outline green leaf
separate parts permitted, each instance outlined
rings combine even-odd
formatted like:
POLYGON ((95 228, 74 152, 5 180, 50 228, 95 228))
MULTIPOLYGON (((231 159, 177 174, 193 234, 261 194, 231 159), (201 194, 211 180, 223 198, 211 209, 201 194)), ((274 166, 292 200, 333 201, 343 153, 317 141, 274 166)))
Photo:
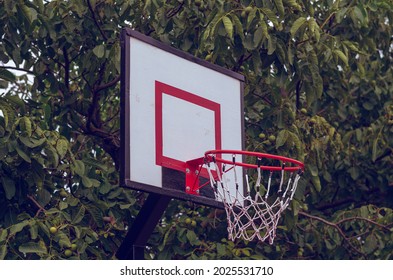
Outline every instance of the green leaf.
POLYGON ((350 172, 351 177, 353 180, 357 180, 359 177, 361 173, 361 172, 360 168, 356 167, 350 167, 348 170, 349 174, 350 172))
POLYGON ((348 7, 345 7, 337 11, 336 16, 336 20, 339 25, 341 22, 345 17, 347 13, 348 9, 348 7))
POLYGON ((29 23, 30 24, 35 20, 37 19, 37 11, 35 9, 27 7, 26 5, 20 2, 19 1, 18 5, 23 15, 29 23))
POLYGON ((89 166, 95 167, 100 169, 106 171, 108 170, 108 166, 95 159, 91 158, 89 158, 85 157, 87 158, 83 158, 83 163, 88 165, 89 166))
POLYGON ((329 239, 325 239, 324 242, 325 240, 325 244, 328 250, 334 250, 336 248, 335 244, 329 241, 329 239))
POLYGON ((97 46, 93 49, 93 53, 99 58, 103 58, 105 54, 105 46, 103 45, 99 45, 97 46))
POLYGON ((274 53, 276 49, 277 45, 277 38, 273 36, 270 36, 268 39, 268 55, 270 55, 274 53))
POLYGON ((317 23, 316 23, 314 18, 310 18, 309 23, 308 21, 309 25, 309 29, 311 33, 314 33, 316 28, 318 27, 317 23))
MULTIPOLYGON (((49 104, 45 104, 43 105, 44 109, 44 117, 46 122, 50 122, 50 121, 52 114, 52 109, 50 105, 49 104)), ((74 94, 73 96, 75 96, 74 94)))
POLYGON ((226 246, 220 243, 217 243, 217 252, 219 256, 224 256, 226 253, 226 246))
POLYGON ((19 125, 22 132, 26 132, 27 136, 31 137, 32 133, 32 124, 29 118, 27 117, 22 117, 20 120, 19 125))
POLYGON ((74 162, 73 169, 75 173, 82 177, 84 176, 85 170, 85 163, 84 165, 83 161, 79 160, 75 160, 74 162))
POLYGON ((239 18, 234 14, 231 15, 232 21, 233 23, 236 28, 237 34, 238 35, 240 36, 243 41, 244 39, 244 37, 243 26, 239 18))
POLYGON ((165 233, 163 240, 159 247, 159 250, 163 250, 166 245, 173 239, 174 233, 171 229, 168 229, 165 233))
POLYGON ((191 245, 199 245, 200 243, 200 241, 199 241, 197 236, 194 231, 190 230, 188 230, 186 234, 187 238, 191 245))
POLYGON ((311 180, 317 192, 320 192, 322 187, 321 188, 321 183, 319 177, 320 176, 313 176, 312 175, 311 180))
POLYGON ((15 149, 20 157, 24 160, 29 163, 31 163, 31 159, 30 158, 19 146, 20 145, 15 145, 15 149))
POLYGON ((360 52, 359 48, 358 47, 354 42, 348 41, 343 41, 342 43, 351 50, 358 53, 359 52, 360 52))
POLYGON ((76 226, 72 228, 74 229, 76 238, 79 239, 81 238, 81 234, 82 234, 80 227, 76 226))
POLYGON ((80 201, 79 199, 71 195, 72 196, 68 196, 66 199, 66 202, 71 206, 75 207, 80 201))
POLYGON ((374 234, 373 234, 369 236, 368 236, 365 241, 364 246, 364 251, 366 254, 370 254, 375 251, 378 247, 378 242, 374 234))
POLYGON ((265 21, 263 20, 260 21, 260 26, 262 29, 262 35, 266 38, 270 39, 270 36, 268 32, 268 27, 265 21))
POLYGON ((225 15, 222 19, 222 21, 224 25, 226 31, 230 39, 233 39, 233 24, 230 18, 226 16, 225 15))
POLYGON ((248 15, 247 19, 247 23, 246 27, 247 31, 249 29, 251 24, 256 17, 257 9, 255 6, 250 12, 248 15))
POLYGON ((263 14, 267 16, 270 21, 272 22, 275 27, 279 27, 279 22, 275 13, 269 9, 266 8, 262 8, 261 10, 263 14))
POLYGON ((258 46, 262 40, 263 38, 263 29, 261 26, 255 31, 253 41, 255 46, 258 46))
POLYGON ((289 231, 293 229, 295 226, 297 222, 298 218, 298 216, 295 216, 293 211, 289 211, 285 214, 284 219, 284 223, 286 227, 289 231))
POLYGON ((292 44, 289 44, 287 51, 288 60, 291 66, 292 64, 293 66, 295 54, 296 50, 293 48, 292 44))
POLYGON ((112 190, 106 197, 109 199, 113 199, 119 197, 123 191, 123 189, 118 187, 113 189, 112 190))
POLYGON ((20 97, 21 96, 15 95, 8 95, 10 96, 5 96, 5 98, 11 105, 15 107, 19 107, 23 108, 24 111, 25 107, 25 100, 20 97))
POLYGON ((348 66, 348 58, 342 51, 338 50, 334 50, 334 53, 343 61, 346 66, 348 66))
POLYGON ((14 180, 11 179, 5 176, 4 176, 2 177, 1 178, 1 182, 3 186, 4 191, 7 199, 10 200, 15 196, 16 190, 15 184, 14 180))
POLYGON ((28 220, 25 220, 17 224, 12 225, 10 228, 9 235, 11 235, 11 236, 16 234, 17 233, 21 232, 24 228, 25 227, 30 224, 28 220))
POLYGON ((298 216, 299 211, 300 209, 300 205, 298 201, 297 200, 293 200, 292 203, 291 207, 293 211, 294 215, 294 216, 298 216))
POLYGON ((319 28, 316 28, 314 34, 314 36, 316 40, 316 42, 319 42, 320 40, 321 35, 320 32, 319 28))
POLYGON ((6 129, 8 126, 9 120, 8 116, 8 112, 5 107, 1 106, 4 105, 0 103, 0 112, 3 117, 4 121, 4 125, 6 129))
POLYGON ((309 23, 309 29, 312 34, 316 40, 318 43, 320 39, 320 34, 319 27, 314 18, 310 18, 309 23))
POLYGON ((259 71, 259 69, 260 69, 262 65, 261 58, 258 51, 256 51, 256 50, 252 52, 252 61, 254 65, 254 69, 255 71, 259 71))
POLYGON ((358 5, 354 7, 353 12, 351 15, 355 23, 356 23, 358 19, 362 26, 365 26, 368 22, 368 16, 367 12, 364 8, 363 5, 358 5))
POLYGON ((8 230, 6 229, 0 229, 0 242, 4 241, 4 239, 5 241, 8 235, 8 230))
POLYGON ((68 141, 64 139, 59 139, 56 144, 56 149, 59 155, 60 155, 60 159, 63 159, 67 152, 68 148, 68 141))
POLYGON ((309 63, 310 61, 309 69, 311 74, 313 85, 313 89, 315 90, 314 94, 316 94, 316 97, 319 98, 322 96, 323 90, 323 81, 321 75, 320 76, 318 65, 312 63, 317 63, 317 56, 312 53, 310 54, 309 55, 309 63), (315 60, 312 59, 315 58, 315 60))
POLYGON ((284 145, 285 144, 287 140, 289 135, 287 130, 281 130, 278 134, 276 140, 276 148, 278 148, 284 145))
POLYGON ((308 168, 311 173, 311 175, 315 177, 318 176, 319 172, 318 171, 317 165, 316 167, 314 164, 311 164, 307 165, 308 168))
POLYGON ((249 249, 245 248, 241 250, 242 252, 245 256, 250 257, 251 255, 251 253, 249 249))
POLYGON ((81 206, 76 214, 73 218, 72 220, 72 224, 77 224, 81 222, 85 214, 85 207, 83 206, 81 206))
POLYGON ((51 201, 51 197, 52 197, 50 193, 45 189, 41 189, 37 191, 37 199, 41 205, 43 207, 44 207, 51 201))
POLYGON ((152 2, 151 0, 145 0, 145 4, 143 8, 144 11, 148 11, 148 9, 150 9, 152 2))
POLYGON ((128 204, 121 204, 120 203, 119 208, 123 210, 126 209, 130 209, 134 204, 135 203, 130 203, 128 204))
POLYGON ((367 206, 362 206, 360 209, 360 213, 361 217, 366 218, 368 218, 369 214, 369 211, 367 206))
POLYGON ((61 232, 59 232, 56 236, 57 241, 62 248, 67 248, 71 247, 71 243, 72 244, 69 238, 65 233, 61 232))
POLYGON ((5 81, 15 82, 16 80, 16 76, 11 72, 5 69, 1 68, 0 69, 0 79, 7 80, 5 81))
POLYGON ((372 161, 375 162, 377 158, 378 154, 378 138, 376 138, 373 140, 372 149, 372 161))
POLYGON ((40 146, 46 142, 46 138, 44 138, 36 139, 23 136, 20 136, 19 139, 24 145, 30 148, 35 148, 39 146, 40 146))
POLYGON ((19 246, 19 250, 20 252, 25 254, 30 253, 43 254, 47 254, 47 249, 45 246, 41 246, 44 244, 32 242, 28 242, 19 246))
POLYGON ((4 260, 7 253, 7 246, 8 245, 4 244, 0 246, 0 260, 4 260))
POLYGON ((94 185, 93 184, 91 180, 86 176, 82 176, 82 182, 85 187, 90 188, 94 185))
POLYGON ((94 188, 95 187, 99 187, 101 184, 102 183, 98 180, 91 178, 89 178, 94 188))
POLYGON ((291 34, 293 38, 294 36, 302 25, 306 22, 307 19, 303 17, 299 17, 293 24, 290 30, 290 32, 291 34))
POLYGON ((274 3, 280 16, 280 17, 284 17, 285 13, 283 2, 282 0, 274 0, 274 3))
POLYGON ((6 11, 8 15, 10 15, 14 13, 15 11, 15 0, 4 0, 2 4, 3 4, 6 11))
POLYGON ((103 215, 99 208, 96 207, 91 205, 86 205, 85 207, 87 211, 91 216, 91 217, 98 226, 102 226, 103 222, 103 215))
POLYGON ((29 230, 30 234, 30 238, 31 240, 35 240, 38 236, 38 230, 39 228, 37 224, 33 224, 32 226, 31 224, 29 230))
POLYGON ((39 162, 35 161, 33 161, 32 164, 32 168, 31 170, 33 179, 38 188, 40 189, 44 186, 43 185, 45 174, 43 168, 39 162))
POLYGON ((54 147, 50 146, 52 145, 47 145, 45 148, 45 153, 47 154, 47 158, 50 165, 54 167, 57 167, 59 164, 59 156, 57 152, 54 147))
POLYGON ((64 210, 64 209, 68 208, 68 203, 67 203, 63 201, 59 202, 59 208, 60 210, 64 210))

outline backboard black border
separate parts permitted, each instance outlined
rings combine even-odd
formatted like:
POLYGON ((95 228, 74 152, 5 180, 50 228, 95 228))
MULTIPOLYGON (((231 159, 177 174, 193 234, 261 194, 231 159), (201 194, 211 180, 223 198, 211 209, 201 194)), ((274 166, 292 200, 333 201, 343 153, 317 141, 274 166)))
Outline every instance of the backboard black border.
MULTIPOLYGON (((130 101, 129 97, 130 83, 128 77, 130 77, 130 38, 132 37, 146 43, 172 54, 223 74, 236 79, 240 81, 241 87, 241 106, 240 111, 242 115, 244 111, 243 95, 244 87, 244 76, 238 73, 211 63, 168 45, 129 28, 125 28, 121 30, 121 87, 120 104, 121 136, 120 159, 120 186, 127 187, 132 189, 149 193, 154 193, 186 201, 191 201, 198 204, 219 208, 223 208, 223 204, 210 198, 188 194, 184 191, 165 187, 164 185, 160 188, 136 182, 131 181, 130 166, 130 144, 130 129, 127 121, 130 117, 129 107, 130 101)), ((242 143, 242 148, 244 151, 244 116, 241 117, 242 143)))

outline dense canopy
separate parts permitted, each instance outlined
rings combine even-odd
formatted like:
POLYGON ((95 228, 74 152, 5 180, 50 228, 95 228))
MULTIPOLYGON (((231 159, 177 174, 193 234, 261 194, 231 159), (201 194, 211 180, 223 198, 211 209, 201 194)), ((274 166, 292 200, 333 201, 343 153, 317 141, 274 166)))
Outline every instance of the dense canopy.
POLYGON ((129 27, 177 48, 244 75, 246 79, 244 92, 246 149, 294 157, 305 162, 306 169, 294 199, 280 223, 274 245, 259 242, 227 241, 225 216, 221 210, 184 203, 176 200, 172 201, 148 243, 146 258, 167 259, 392 259, 393 245, 393 66, 393 4, 391 0, 194 0, 142 0, 0 0, 0 212, 0 259, 112 259, 147 195, 119 187, 119 153, 120 29, 129 27))

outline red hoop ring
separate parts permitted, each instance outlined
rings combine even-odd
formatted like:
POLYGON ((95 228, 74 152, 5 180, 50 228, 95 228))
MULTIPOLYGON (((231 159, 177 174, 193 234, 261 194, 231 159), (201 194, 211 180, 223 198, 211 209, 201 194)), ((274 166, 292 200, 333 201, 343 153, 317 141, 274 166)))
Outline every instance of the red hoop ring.
MULTIPOLYGON (((296 166, 285 167, 284 166, 284 171, 288 171, 292 172, 302 170, 300 171, 304 171, 304 163, 297 160, 281 156, 263 153, 246 151, 238 150, 212 150, 205 152, 205 157, 209 162, 213 162, 212 157, 215 155, 229 154, 232 155, 240 155, 251 156, 259 158, 266 158, 280 161, 283 163, 290 163, 296 165, 296 166)), ((250 168, 273 171, 281 171, 283 168, 282 166, 265 166, 263 165, 259 166, 255 164, 251 164, 239 162, 235 162, 235 166, 240 166, 246 168, 250 168)), ((233 161, 227 160, 217 157, 215 157, 215 160, 220 163, 229 164, 233 165, 234 163, 233 161)))

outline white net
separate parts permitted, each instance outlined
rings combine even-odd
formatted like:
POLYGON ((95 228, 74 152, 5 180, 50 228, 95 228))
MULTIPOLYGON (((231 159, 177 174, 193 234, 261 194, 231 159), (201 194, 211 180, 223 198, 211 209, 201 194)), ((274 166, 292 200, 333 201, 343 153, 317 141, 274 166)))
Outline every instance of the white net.
POLYGON ((298 183, 302 173, 301 169, 294 171, 286 171, 284 162, 280 171, 270 171, 267 181, 267 185, 261 185, 262 177, 262 172, 261 168, 256 168, 256 180, 251 180, 248 175, 245 175, 245 182, 247 186, 247 190, 246 195, 240 192, 238 186, 238 180, 236 172, 237 167, 234 159, 228 169, 228 164, 223 164, 220 168, 213 156, 213 161, 205 163, 210 179, 210 184, 213 189, 217 199, 221 200, 224 204, 227 216, 228 228, 228 238, 233 241, 238 238, 250 241, 257 239, 261 241, 268 240, 270 244, 273 244, 277 228, 281 215, 289 205, 296 191, 298 183), (235 177, 236 193, 234 194, 230 192, 230 184, 234 180, 228 180, 227 176, 229 172, 234 172, 231 177, 235 177))

